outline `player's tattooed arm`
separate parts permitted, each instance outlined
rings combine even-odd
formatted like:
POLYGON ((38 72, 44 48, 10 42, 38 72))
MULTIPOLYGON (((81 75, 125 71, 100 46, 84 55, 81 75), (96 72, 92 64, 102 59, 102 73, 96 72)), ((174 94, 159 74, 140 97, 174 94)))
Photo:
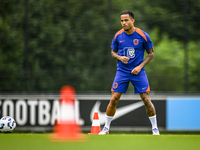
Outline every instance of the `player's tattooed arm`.
POLYGON ((152 47, 151 49, 147 50, 147 54, 148 53, 143 62, 139 65, 134 68, 131 72, 131 73, 135 75, 139 74, 139 73, 144 66, 151 61, 151 60, 154 56, 154 48, 152 47))
POLYGON ((111 52, 111 56, 116 59, 121 61, 126 64, 127 64, 130 58, 129 58, 125 56, 120 56, 118 53, 118 51, 114 51, 112 48, 111 52))
POLYGON ((142 63, 140 64, 142 68, 148 63, 152 60, 150 59, 153 59, 154 55, 154 48, 152 47, 151 49, 147 50, 146 49, 147 55, 142 63))

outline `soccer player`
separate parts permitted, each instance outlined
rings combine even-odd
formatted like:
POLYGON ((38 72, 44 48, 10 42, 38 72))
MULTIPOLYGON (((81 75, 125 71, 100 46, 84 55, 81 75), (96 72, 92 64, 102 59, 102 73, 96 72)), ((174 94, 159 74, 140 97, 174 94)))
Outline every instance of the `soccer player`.
POLYGON ((106 111, 106 121, 103 130, 98 134, 101 135, 109 134, 110 125, 113 117, 116 111, 116 106, 121 97, 122 93, 126 93, 130 81, 134 87, 135 93, 139 93, 140 96, 145 105, 147 114, 149 118, 152 125, 152 131, 153 135, 159 135, 159 131, 157 125, 156 113, 155 108, 151 100, 149 93, 150 89, 144 66, 151 61, 154 56, 154 51, 153 44, 148 34, 142 30, 138 28, 134 27, 134 12, 126 10, 121 13, 121 24, 123 28, 117 32, 114 36, 111 46, 111 56, 118 60, 117 65, 117 69, 115 78, 113 82, 111 92, 112 90, 112 95, 106 111), (144 60, 144 52, 146 49, 147 55, 144 60))

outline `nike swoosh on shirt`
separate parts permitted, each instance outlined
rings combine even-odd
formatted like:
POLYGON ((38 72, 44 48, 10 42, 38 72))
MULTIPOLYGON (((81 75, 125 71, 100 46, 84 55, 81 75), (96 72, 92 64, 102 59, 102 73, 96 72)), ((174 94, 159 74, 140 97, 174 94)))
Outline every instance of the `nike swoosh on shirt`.
MULTIPOLYGON (((143 106, 145 104, 141 101, 125 106, 121 107, 116 109, 116 112, 112 120, 112 121, 117 119, 124 115, 125 115, 130 112, 135 110, 143 106)), ((105 120, 106 112, 101 112, 100 109, 101 102, 99 101, 97 101, 93 107, 90 114, 90 119, 92 123, 93 119, 94 112, 98 112, 100 125, 101 125, 105 124, 105 120)))

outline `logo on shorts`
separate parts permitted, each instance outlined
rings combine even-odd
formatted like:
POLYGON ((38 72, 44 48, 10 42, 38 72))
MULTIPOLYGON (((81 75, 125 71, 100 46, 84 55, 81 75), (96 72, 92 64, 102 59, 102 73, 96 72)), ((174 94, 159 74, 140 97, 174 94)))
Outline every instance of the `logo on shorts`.
POLYGON ((113 87, 115 90, 118 86, 118 83, 115 82, 113 85, 113 87))
POLYGON ((134 45, 138 45, 139 44, 139 40, 138 39, 134 39, 133 41, 134 45))

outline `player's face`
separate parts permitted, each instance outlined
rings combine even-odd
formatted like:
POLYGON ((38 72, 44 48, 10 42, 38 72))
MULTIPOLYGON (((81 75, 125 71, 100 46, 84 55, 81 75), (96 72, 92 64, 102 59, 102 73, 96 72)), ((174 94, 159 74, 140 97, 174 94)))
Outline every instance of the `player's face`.
POLYGON ((133 24, 135 20, 131 17, 130 18, 129 14, 124 14, 122 15, 121 16, 121 24, 125 31, 128 31, 134 28, 133 24))

